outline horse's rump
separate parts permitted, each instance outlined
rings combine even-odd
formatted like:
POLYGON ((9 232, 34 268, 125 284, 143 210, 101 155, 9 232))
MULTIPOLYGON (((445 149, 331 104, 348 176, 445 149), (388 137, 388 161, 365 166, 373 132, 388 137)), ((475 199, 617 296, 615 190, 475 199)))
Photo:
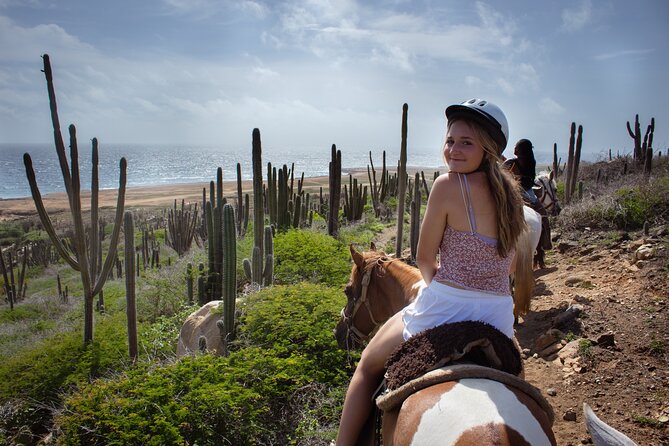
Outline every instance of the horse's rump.
POLYGON ((395 446, 414 445, 443 445, 476 446, 492 444, 508 446, 531 445, 556 445, 552 431, 553 411, 538 391, 524 381, 511 375, 491 369, 478 366, 462 366, 468 369, 454 372, 453 366, 429 372, 435 378, 447 380, 432 384, 424 382, 425 386, 409 394, 396 409, 384 412, 384 443, 395 446), (455 376, 484 375, 490 374, 497 376, 478 378, 462 377, 454 380, 455 376), (385 423, 385 417, 392 418, 395 430, 385 423), (447 375, 439 377, 434 375, 447 375))
POLYGON ((538 389, 519 377, 493 368, 472 364, 452 364, 431 371, 417 378, 406 383, 394 390, 385 392, 376 399, 377 406, 383 411, 391 411, 399 408, 407 398, 419 391, 437 384, 452 382, 468 379, 482 379, 494 381, 515 389, 530 397, 545 413, 552 426, 554 419, 553 409, 538 389))
POLYGON ((517 376, 523 368, 518 349, 512 340, 488 324, 473 320, 443 325, 426 330, 404 342, 389 358, 386 378, 387 390, 376 399, 377 407, 384 411, 384 444, 404 445, 413 444, 451 444, 466 445, 497 444, 501 445, 554 444, 554 437, 551 429, 554 417, 553 410, 539 390, 517 376))

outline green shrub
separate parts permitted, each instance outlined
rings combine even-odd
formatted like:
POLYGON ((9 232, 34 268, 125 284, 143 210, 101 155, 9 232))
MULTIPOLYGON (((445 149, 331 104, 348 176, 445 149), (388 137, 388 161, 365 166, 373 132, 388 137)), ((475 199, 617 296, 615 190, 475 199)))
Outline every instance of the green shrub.
POLYGON ((67 398, 57 424, 63 434, 59 445, 122 445, 145 444, 154 445, 213 444, 300 444, 305 436, 334 439, 335 427, 327 424, 338 418, 346 376, 346 352, 337 349, 332 333, 343 298, 340 290, 316 284, 301 283, 294 286, 275 286, 247 296, 247 303, 243 306, 236 349, 227 358, 204 355, 184 358, 174 364, 161 366, 139 365, 116 377, 81 386, 79 391, 67 398), (327 396, 326 404, 318 397, 327 396))
POLYGON ((345 244, 325 234, 307 230, 293 229, 276 235, 274 242, 274 250, 275 268, 274 273, 275 283, 280 284, 296 283, 305 280, 317 283, 322 283, 332 286, 342 286, 347 282, 351 269, 349 249, 345 244))
POLYGON ((291 286, 276 286, 264 289, 255 295, 250 295, 243 309, 244 313, 240 320, 238 335, 241 344, 260 345, 272 350, 273 355, 285 357, 295 354, 303 355, 312 367, 309 372, 312 378, 331 384, 341 384, 347 379, 342 366, 345 362, 345 352, 338 349, 332 332, 339 317, 340 312, 345 303, 345 297, 341 289, 307 283, 301 283, 291 286))
MULTIPOLYGON (((338 238, 343 244, 347 246, 351 244, 357 245, 365 250, 369 248, 371 242, 388 226, 396 226, 396 222, 384 224, 368 213, 361 222, 348 225, 341 227, 339 233, 338 238)), ((384 248, 379 246, 378 248, 384 248)))
POLYGON ((168 359, 173 357, 176 350, 176 346, 183 323, 190 314, 199 308, 198 306, 185 305, 175 313, 171 315, 161 315, 152 324, 140 324, 139 331, 138 340, 140 344, 140 351, 144 351, 149 360, 162 359, 168 359))
POLYGON ((222 444, 284 444, 292 424, 286 419, 289 415, 279 409, 295 390, 306 384, 301 373, 303 359, 298 357, 274 358, 261 349, 244 349, 225 358, 207 355, 185 358, 173 365, 154 368, 138 367, 113 380, 101 380, 86 386, 65 401, 65 409, 56 420, 63 434, 59 444, 69 445, 145 445, 222 444))
POLYGON ((0 224, 0 246, 7 246, 11 245, 16 242, 23 236, 24 232, 20 224, 13 222, 5 222, 0 224))

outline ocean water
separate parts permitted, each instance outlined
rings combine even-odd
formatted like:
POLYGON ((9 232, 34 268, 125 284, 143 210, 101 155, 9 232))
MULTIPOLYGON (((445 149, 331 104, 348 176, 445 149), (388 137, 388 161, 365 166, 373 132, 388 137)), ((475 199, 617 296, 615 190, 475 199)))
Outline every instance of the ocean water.
MULTIPOLYGON (((251 147, 225 150, 214 146, 125 144, 121 145, 100 145, 99 158, 99 179, 101 189, 118 189, 119 161, 124 156, 128 162, 127 175, 127 187, 188 183, 201 183, 215 180, 217 168, 222 167, 224 181, 236 181, 236 164, 240 162, 243 179, 252 179, 251 147)), ((54 144, 0 144, 0 199, 27 197, 31 195, 23 161, 23 153, 30 153, 41 195, 65 190, 54 144)), ((278 168, 287 163, 289 169, 294 162, 295 174, 297 178, 303 173, 307 177, 327 175, 331 152, 330 146, 322 149, 304 150, 263 150, 263 177, 266 177, 267 161, 278 168)), ((445 170, 441 161, 439 149, 415 150, 408 148, 408 167, 421 167, 431 170, 445 170)), ((358 168, 366 168, 369 163, 369 149, 351 149, 339 148, 342 152, 342 171, 358 168)), ((91 146, 79 143, 79 166, 83 191, 91 188, 91 146)), ((389 168, 396 167, 400 149, 386 149, 386 161, 389 168)), ((378 172, 381 168, 383 149, 372 149, 373 163, 378 172)), ((66 151, 69 159, 69 147, 66 151)))

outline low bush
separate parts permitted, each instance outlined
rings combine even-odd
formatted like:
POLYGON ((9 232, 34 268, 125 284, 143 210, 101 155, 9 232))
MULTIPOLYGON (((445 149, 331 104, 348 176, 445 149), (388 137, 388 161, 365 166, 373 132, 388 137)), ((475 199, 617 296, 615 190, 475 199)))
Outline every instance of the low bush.
POLYGON ((642 228, 645 222, 651 224, 662 224, 669 220, 669 177, 664 177, 646 182, 641 182, 614 189, 602 189, 598 194, 567 207, 557 220, 558 225, 565 229, 580 229, 584 228, 633 230, 642 228))
POLYGON ((9 246, 19 241, 24 234, 24 230, 22 228, 20 224, 13 222, 4 222, 0 224, 0 246, 9 246))
POLYGON ((239 342, 248 345, 259 345, 272 350, 272 355, 280 357, 288 357, 293 354, 298 354, 307 358, 312 368, 309 375, 321 382, 342 384, 345 379, 345 372, 342 368, 344 355, 337 347, 332 333, 346 300, 341 289, 306 283, 300 283, 292 286, 276 286, 264 289, 256 295, 250 295, 242 309, 243 313, 238 332, 239 342))
POLYGON ((277 234, 274 240, 275 264, 274 276, 276 284, 287 284, 296 283, 304 280, 316 283, 321 283, 332 286, 342 286, 347 282, 351 269, 349 248, 344 244, 326 234, 309 230, 293 229, 277 234))
POLYGON ((123 445, 136 444, 159 445, 208 444, 303 444, 305 436, 334 439, 335 428, 327 424, 338 418, 347 372, 347 353, 337 349, 332 330, 343 301, 341 290, 321 285, 301 283, 293 286, 275 286, 247 296, 234 351, 227 358, 204 355, 183 358, 175 363, 159 366, 139 365, 119 375, 84 385, 67 399, 56 422, 61 434, 60 445, 123 445), (319 397, 327 396, 327 405, 319 397))

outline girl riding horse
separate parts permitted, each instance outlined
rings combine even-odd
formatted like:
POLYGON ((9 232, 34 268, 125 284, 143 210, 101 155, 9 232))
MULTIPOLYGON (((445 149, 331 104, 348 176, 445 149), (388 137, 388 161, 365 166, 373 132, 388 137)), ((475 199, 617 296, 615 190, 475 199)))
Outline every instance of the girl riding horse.
POLYGON ((522 198, 517 184, 509 173, 500 167, 500 156, 508 141, 508 123, 501 109, 489 101, 473 99, 460 104, 452 105, 446 109, 447 131, 442 153, 450 172, 438 177, 433 184, 421 228, 416 260, 423 279, 427 285, 413 303, 389 319, 372 339, 363 352, 346 394, 337 440, 337 445, 354 445, 372 407, 371 397, 383 374, 386 360, 401 342, 424 330, 448 322, 476 320, 488 323, 509 337, 513 337, 513 306, 508 277, 514 269, 515 245, 525 226, 522 198))

